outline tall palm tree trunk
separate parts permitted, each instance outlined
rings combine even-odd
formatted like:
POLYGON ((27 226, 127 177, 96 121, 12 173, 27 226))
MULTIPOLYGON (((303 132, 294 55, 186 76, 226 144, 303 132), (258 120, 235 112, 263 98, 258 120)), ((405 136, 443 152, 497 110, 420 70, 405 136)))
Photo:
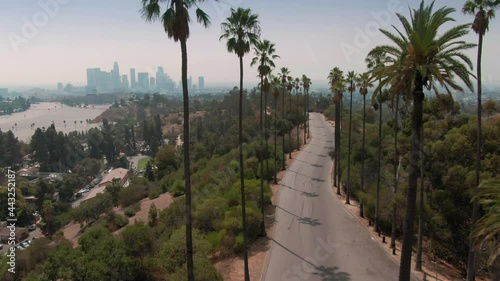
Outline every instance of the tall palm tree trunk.
POLYGON ((300 122, 299 117, 300 119, 299 102, 299 92, 297 89, 296 96, 296 103, 297 121, 297 151, 300 151, 300 122))
MULTIPOLYGON (((293 127, 289 130, 288 134, 289 144, 289 159, 292 159, 292 155, 293 147, 291 135, 292 133, 293 127)), ((292 93, 290 89, 289 98, 289 106, 288 110, 289 120, 291 116, 292 100, 292 93)))
POLYGON ((339 194, 338 183, 337 167, 338 163, 337 160, 337 151, 338 147, 337 138, 338 124, 337 120, 338 120, 337 116, 338 106, 337 102, 335 101, 335 115, 334 134, 334 155, 333 159, 332 159, 334 163, 333 168, 333 176, 334 186, 337 187, 337 194, 339 194))
MULTIPOLYGON (((282 170, 284 170, 286 169, 285 156, 285 134, 283 129, 282 134, 282 170)), ((284 122, 285 118, 285 89, 283 84, 282 99, 282 119, 284 122)))
POLYGON ((383 94, 380 91, 379 96, 379 133, 378 154, 377 179, 376 194, 376 200, 375 221, 375 228, 376 232, 380 234, 379 219, 379 213, 380 193, 381 171, 381 160, 382 154, 381 156, 382 146, 382 114, 383 108, 382 99, 381 95, 383 94))
POLYGON ((264 174, 263 151, 264 147, 263 134, 263 82, 263 77, 261 74, 260 100, 260 147, 259 151, 260 155, 259 154, 260 160, 260 203, 262 220, 261 225, 261 235, 265 235, 266 234, 265 229, 265 224, 264 201, 264 174))
POLYGON ((421 75, 417 75, 413 95, 412 129, 412 145, 410 153, 410 163, 409 184, 406 199, 406 211, 403 230, 403 236, 399 277, 399 281, 406 281, 410 280, 413 237, 413 230, 416 211, 416 204, 419 164, 419 158, 420 144, 422 140, 421 132, 423 112, 423 100, 424 96, 423 91, 423 83, 421 75))
MULTIPOLYGON (((482 100, 482 81, 481 74, 482 56, 483 34, 479 33, 477 64, 477 130, 476 162, 476 173, 475 188, 479 188, 480 178, 481 161, 482 139, 482 110, 481 106, 482 100)), ((476 273, 475 259, 476 255, 471 241, 469 248, 469 253, 467 265, 467 281, 474 281, 476 273)), ((474 199, 473 205, 472 220, 472 224, 475 224, 478 218, 479 206, 478 201, 474 199)))
POLYGON ((264 136, 265 140, 266 156, 266 176, 268 175, 269 169, 269 165, 268 167, 269 161, 269 155, 268 136, 268 125, 267 106, 268 97, 267 92, 269 91, 264 91, 264 130, 265 132, 264 136))
MULTIPOLYGON (((362 152, 361 171, 361 191, 365 190, 364 189, 364 172, 365 152, 365 129, 366 121, 365 123, 366 117, 366 96, 364 93, 363 98, 363 123, 362 142, 362 152)), ((361 198, 360 201, 360 217, 364 217, 363 202, 361 198)))
POLYGON ((273 127, 274 133, 274 166, 274 183, 277 184, 277 137, 276 122, 277 110, 276 112, 277 106, 277 97, 274 97, 274 123, 273 127))
POLYGON ((398 182, 398 167, 399 167, 397 150, 398 146, 397 144, 398 140, 398 123, 399 101, 399 94, 396 98, 395 120, 394 129, 394 183, 392 203, 391 227, 391 242, 390 246, 392 249, 394 256, 396 251, 396 217, 397 213, 396 202, 396 198, 398 182))
POLYGON ((190 149, 189 145, 190 141, 189 134, 189 101, 187 77, 187 51, 186 40, 180 40, 182 59, 182 76, 183 98, 183 145, 185 188, 185 209, 186 231, 186 251, 187 255, 186 258, 188 277, 188 281, 193 281, 194 279, 193 250, 192 231, 192 220, 191 203, 192 199, 191 192, 190 169, 190 149))
POLYGON ((341 103, 340 99, 337 103, 336 108, 337 108, 336 113, 335 129, 336 141, 335 139, 336 144, 335 148, 336 154, 335 166, 337 177, 337 194, 340 195, 341 193, 340 189, 341 183, 341 172, 340 165, 341 147, 340 149, 341 141, 340 139, 341 135, 341 103))
POLYGON ((341 149, 342 129, 342 124, 343 126, 342 119, 342 115, 343 103, 342 101, 343 97, 341 97, 339 103, 339 113, 338 118, 339 122, 338 139, 338 155, 337 153, 338 161, 337 174, 338 178, 338 182, 339 188, 338 193, 340 196, 340 187, 342 184, 342 178, 341 159, 341 149))
MULTIPOLYGON (((348 159, 347 178, 346 199, 346 204, 350 204, 350 193, 351 181, 350 174, 351 162, 350 164, 351 156, 351 144, 352 124, 352 91, 350 91, 350 96, 349 117, 349 122, 348 143, 348 159)), ((352 88, 352 83, 351 86, 352 88)))
POLYGON ((422 272, 422 252, 423 232, 424 210, 424 131, 422 126, 421 134, 422 136, 422 141, 420 145, 420 162, 421 160, 420 169, 420 173, 421 187, 419 197, 419 211, 418 232, 418 240, 417 247, 416 264, 415 269, 422 272))
POLYGON ((307 109, 306 111, 307 115, 306 113, 307 121, 306 119, 307 125, 307 138, 310 138, 311 137, 310 130, 311 128, 309 126, 309 88, 307 88, 307 92, 306 95, 307 93, 306 105, 307 109))
POLYGON ((240 56, 240 88, 239 111, 239 156, 240 172, 240 176, 242 208, 242 224, 243 236, 244 258, 244 269, 245 281, 250 281, 249 273, 247 245, 247 223, 245 203, 244 173, 243 158, 243 144, 242 127, 242 123, 243 113, 242 115, 243 108, 242 104, 243 96, 243 58, 244 57, 240 56))
MULTIPOLYGON (((307 128, 306 126, 307 118, 304 122, 303 127, 303 136, 304 142, 302 143, 306 144, 307 140, 307 131, 306 133, 307 128)), ((304 89, 304 117, 308 116, 307 115, 307 111, 306 104, 307 103, 306 96, 306 89, 304 89)))

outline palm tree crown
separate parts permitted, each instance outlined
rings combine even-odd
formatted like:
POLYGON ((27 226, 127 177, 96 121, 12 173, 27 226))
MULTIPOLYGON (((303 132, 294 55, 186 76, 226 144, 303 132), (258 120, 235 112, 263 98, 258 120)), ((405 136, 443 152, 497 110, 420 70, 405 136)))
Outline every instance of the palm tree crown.
MULTIPOLYGON (((142 10, 141 10, 143 18, 147 21, 153 21, 160 20, 163 24, 164 29, 167 34, 168 38, 173 38, 175 42, 188 39, 190 34, 189 24, 190 22, 189 9, 196 6, 197 2, 203 2, 203 0, 184 0, 180 2, 172 0, 142 0, 142 10), (162 14, 160 2, 166 2, 167 9, 162 14)), ((195 10, 197 21, 205 27, 210 26, 210 18, 203 10, 198 7, 195 10)))
POLYGON ((364 72, 366 73, 359 74, 357 78, 356 79, 356 85, 359 89, 360 94, 364 96, 367 95, 368 91, 368 88, 374 87, 371 81, 370 75, 368 72, 364 72))
POLYGON ((264 76, 269 75, 271 71, 275 66, 273 59, 281 58, 275 54, 276 50, 275 49, 275 44, 267 40, 260 40, 255 43, 254 50, 256 57, 252 58, 251 66, 254 66, 255 64, 259 64, 258 69, 260 76, 264 76))
POLYGON ((456 10, 445 6, 433 12, 434 2, 427 6, 422 1, 419 8, 412 11, 410 21, 400 14, 396 14, 404 28, 404 32, 395 27, 397 35, 386 30, 381 30, 395 45, 385 45, 374 48, 368 55, 380 58, 385 55, 386 59, 379 62, 386 62, 384 67, 375 67, 372 71, 375 76, 382 79, 382 83, 376 89, 394 81, 407 81, 413 88, 417 82, 422 82, 426 86, 438 92, 437 86, 444 86, 447 90, 451 88, 463 92, 463 87, 456 82, 454 78, 458 77, 468 88, 472 90, 472 85, 468 68, 472 70, 472 61, 462 52, 477 45, 459 39, 468 33, 469 24, 464 24, 453 27, 438 36, 440 29, 444 24, 455 21, 450 15, 456 10))
POLYGON ((465 14, 474 15, 475 18, 472 25, 472 29, 478 34, 484 35, 489 29, 489 21, 495 17, 495 9, 500 5, 500 1, 482 0, 467 0, 463 7, 462 12, 465 14))
POLYGON ((223 33, 218 40, 227 39, 226 45, 228 52, 236 53, 239 57, 243 57, 245 54, 250 52, 251 46, 257 44, 260 33, 260 28, 257 14, 252 14, 250 9, 238 8, 235 11, 232 7, 231 14, 221 25, 223 33))

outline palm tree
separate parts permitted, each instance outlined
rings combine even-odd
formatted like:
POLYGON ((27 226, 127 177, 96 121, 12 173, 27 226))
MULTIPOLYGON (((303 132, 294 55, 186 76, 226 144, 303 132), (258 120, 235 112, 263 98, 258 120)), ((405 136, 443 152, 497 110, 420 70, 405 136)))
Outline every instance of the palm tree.
MULTIPOLYGON (((294 87, 293 80, 292 76, 288 75, 287 78, 288 83, 287 88, 290 96, 289 100, 289 104, 288 111, 289 115, 288 118, 291 123, 292 101, 292 91, 294 87)), ((289 159, 293 158, 292 157, 293 146, 291 138, 292 130, 293 130, 293 126, 292 125, 288 133, 289 143, 289 159)))
POLYGON ((487 262, 489 268, 492 275, 492 280, 498 280, 500 272, 499 268, 500 252, 500 230, 500 203, 500 179, 495 179, 483 182, 479 187, 472 201, 477 201, 482 207, 484 211, 484 214, 481 219, 477 221, 471 234, 472 247, 478 250, 483 249, 491 249, 487 262))
MULTIPOLYGON (((380 77, 378 82, 379 86, 372 96, 372 104, 376 110, 379 108, 379 138, 378 157, 377 176, 376 197, 375 224, 375 228, 376 232, 380 235, 378 222, 379 205, 380 197, 379 199, 380 189, 381 167, 382 131, 382 101, 380 100, 377 102, 375 99, 376 97, 383 98, 381 85, 382 85, 380 77)), ((381 53, 374 52, 370 52, 366 58, 365 61, 369 70, 373 73, 374 71, 382 69, 385 63, 387 63, 389 59, 385 54, 381 53)), ((387 94, 384 96, 387 97, 387 94)))
POLYGON ((264 137, 263 130, 263 115, 264 111, 262 103, 263 97, 264 77, 270 74, 271 70, 275 67, 273 60, 279 58, 279 56, 274 54, 275 52, 275 45, 268 40, 264 40, 260 41, 257 41, 255 45, 254 50, 256 57, 252 58, 251 67, 259 63, 258 70, 259 76, 261 81, 260 90, 260 150, 259 148, 260 165, 261 169, 260 173, 260 191, 261 201, 260 203, 262 219, 261 228, 261 234, 265 236, 265 226, 264 203, 264 188, 263 167, 264 169, 263 160, 263 151, 264 147, 263 142, 264 137))
MULTIPOLYGON (((462 11, 464 14, 473 15, 475 16, 472 26, 472 28, 477 35, 478 33, 478 43, 477 64, 476 68, 477 74, 477 133, 476 156, 476 177, 475 186, 479 188, 480 178, 481 161, 482 139, 482 87, 482 73, 482 56, 483 38, 489 28, 489 23, 495 16, 495 11, 500 5, 500 1, 484 0, 467 0, 464 5, 462 11)), ((475 255, 474 248, 470 246, 467 268, 467 281, 473 281, 475 277, 475 255)), ((473 206, 472 220, 474 224, 478 216, 478 202, 474 201, 473 206)))
POLYGON ((381 169, 382 165, 381 161, 382 157, 382 141, 383 143, 382 129, 383 119, 382 121, 383 111, 383 107, 384 103, 388 101, 390 96, 389 90, 385 89, 375 93, 372 97, 372 101, 374 109, 379 111, 378 134, 379 139, 378 142, 378 155, 377 174, 376 197, 375 220, 375 228, 376 232, 380 235, 379 216, 380 190, 381 178, 381 169))
POLYGON ((77 126, 77 121, 76 120, 74 121, 75 127, 76 129, 77 126))
POLYGON ((340 195, 340 138, 340 124, 341 106, 342 94, 345 89, 343 78, 343 73, 338 67, 334 67, 329 73, 328 78, 330 84, 330 88, 333 94, 333 101, 335 105, 335 138, 334 142, 335 146, 334 161, 334 184, 337 188, 337 194, 340 195))
MULTIPOLYGON (((365 136, 366 114, 366 96, 368 92, 368 88, 373 87, 373 85, 370 80, 371 78, 369 73, 366 72, 359 75, 357 79, 357 84, 360 93, 363 97, 363 119, 362 140, 361 175, 361 186, 360 188, 362 192, 364 189, 364 172, 365 150, 365 136)), ((364 218, 363 206, 363 202, 360 198, 360 216, 364 218)))
POLYGON ((202 24, 206 29, 210 24, 210 20, 208 15, 201 9, 197 5, 198 2, 202 2, 202 0, 167 0, 161 1, 166 6, 166 10, 162 14, 160 0, 141 0, 142 4, 142 15, 145 20, 149 22, 160 20, 168 37, 176 42, 180 42, 182 63, 181 77, 183 92, 183 107, 184 111, 183 118, 183 147, 185 187, 185 207, 186 229, 187 265, 187 277, 188 281, 194 280, 193 254, 192 235, 191 192, 190 150, 189 145, 190 141, 189 130, 189 101, 187 77, 187 40, 190 34, 189 26, 190 22, 189 9, 196 8, 196 16, 197 22, 202 24))
POLYGON ((302 75, 302 79, 301 80, 303 84, 304 94, 304 108, 306 119, 304 127, 304 143, 306 143, 306 141, 309 136, 309 111, 308 107, 309 97, 309 89, 311 84, 311 79, 306 76, 307 75, 302 75))
POLYGON ((299 101, 299 91, 302 86, 302 84, 300 80, 300 78, 296 77, 294 81, 295 82, 296 102, 296 112, 297 132, 297 150, 300 151, 300 120, 299 101))
POLYGON ((260 28, 258 19, 258 15, 252 13, 250 9, 239 8, 235 11, 232 7, 231 14, 221 25, 222 29, 222 34, 219 40, 228 39, 226 44, 228 52, 234 53, 238 56, 240 64, 240 88, 239 111, 239 151, 240 173, 241 188, 243 240, 244 254, 245 280, 249 281, 248 255, 247 248, 247 234, 246 217, 245 202, 244 179, 243 154, 242 120, 243 78, 243 56, 250 51, 251 46, 256 44, 260 35, 260 28))
POLYGON ((453 8, 443 7, 435 11, 433 9, 434 3, 427 5, 422 1, 419 8, 411 10, 411 21, 398 13, 398 17, 404 28, 403 32, 395 27, 397 35, 386 30, 380 31, 391 40, 394 45, 377 46, 371 53, 387 55, 395 58, 389 63, 374 72, 383 82, 376 88, 379 89, 386 83, 397 77, 399 81, 407 81, 411 85, 413 101, 412 124, 412 142, 410 154, 410 164, 409 181, 406 202, 406 210, 403 231, 403 241, 400 266, 399 281, 410 280, 412 246, 413 242, 414 223, 416 210, 416 198, 419 164, 419 154, 422 137, 421 133, 423 109, 424 87, 436 89, 436 85, 442 85, 462 92, 462 87, 453 80, 457 77, 471 90, 473 85, 470 80, 470 72, 468 68, 473 69, 470 59, 462 52, 475 46, 459 39, 468 33, 469 24, 455 26, 442 33, 440 29, 444 24, 454 21, 449 15, 455 11, 453 8))
POLYGON ((274 183, 277 184, 277 135, 278 131, 277 124, 277 101, 280 93, 279 92, 279 87, 280 81, 279 77, 273 76, 271 80, 272 80, 273 89, 274 105, 273 115, 274 115, 273 129, 274 133, 274 183))
POLYGON ((350 193, 349 193, 351 186, 350 170, 351 166, 350 159, 351 161, 351 141, 352 123, 351 125, 352 119, 352 94, 355 90, 355 81, 357 77, 357 76, 354 71, 348 71, 346 78, 346 82, 350 85, 348 86, 348 90, 350 93, 350 97, 349 118, 349 122, 348 143, 348 158, 347 179, 346 200, 345 204, 350 204, 350 193))
POLYGON ((66 129, 66 120, 63 120, 64 126, 66 129))
MULTIPOLYGON (((391 226, 391 240, 390 245, 394 256, 396 253, 396 218, 397 214, 396 199, 397 190, 399 179, 399 171, 401 164, 402 157, 400 155, 398 160, 398 129, 399 101, 400 97, 399 92, 400 89, 392 88, 392 92, 393 94, 391 100, 396 105, 392 107, 394 112, 394 167, 394 182, 392 203, 391 226)), ((419 242, 421 239, 419 235, 419 242)), ((422 190, 422 196, 423 194, 423 188, 422 190)), ((420 230, 418 234, 421 234, 420 230)), ((422 215, 419 217, 423 217, 422 215)))
MULTIPOLYGON (((282 116, 283 122, 285 119, 285 91, 287 79, 287 77, 290 73, 288 69, 289 68, 283 67, 282 66, 280 76, 281 74, 281 81, 283 90, 282 95, 282 116)), ((284 170, 286 169, 285 162, 285 131, 283 131, 282 140, 283 149, 282 152, 282 169, 284 170)), ((290 151, 290 159, 291 157, 291 149, 290 151)))

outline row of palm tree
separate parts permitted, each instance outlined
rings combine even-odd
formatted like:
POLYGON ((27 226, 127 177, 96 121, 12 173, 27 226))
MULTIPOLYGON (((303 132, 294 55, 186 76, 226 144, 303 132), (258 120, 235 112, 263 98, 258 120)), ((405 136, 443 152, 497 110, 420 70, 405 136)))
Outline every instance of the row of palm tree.
MULTIPOLYGON (((438 35, 445 24, 454 21, 450 16, 455 10, 451 8, 443 7, 434 11, 434 2, 426 6, 423 0, 418 9, 412 10, 410 20, 399 14, 398 17, 405 30, 395 28, 397 33, 392 33, 386 30, 381 30, 394 44, 375 47, 369 54, 367 60, 372 80, 378 80, 378 85, 374 93, 373 101, 377 100, 379 108, 379 126, 382 124, 381 114, 383 101, 391 99, 396 101, 395 128, 395 145, 397 150, 397 116, 399 95, 410 92, 412 99, 412 144, 410 154, 409 186, 407 193, 399 280, 409 280, 413 240, 414 222, 416 211, 416 200, 419 172, 423 181, 423 149, 422 104, 424 96, 424 87, 438 93, 437 86, 443 86, 449 93, 449 89, 463 91, 463 87, 455 81, 460 80, 469 89, 473 91, 471 79, 473 66, 471 61, 463 52, 477 45, 465 42, 461 38, 468 33, 470 26, 479 36, 478 60, 477 64, 478 94, 478 120, 476 164, 476 186, 479 187, 482 137, 481 139, 481 61, 482 39, 488 28, 489 21, 494 15, 494 9, 498 7, 500 1, 468 0, 464 6, 463 12, 467 14, 475 14, 474 24, 463 24, 455 26, 438 35), (390 92, 381 90, 386 86, 390 86, 390 92)), ((421 270, 422 234, 423 191, 420 195, 420 210, 419 233, 416 269, 421 270)), ((476 272, 475 263, 475 249, 471 242, 467 273, 467 280, 474 280, 476 272)), ((475 197, 473 201, 473 222, 477 222, 478 206, 478 201, 475 197)), ((394 179, 394 192, 396 191, 398 178, 397 160, 395 158, 394 179)), ((375 220, 375 227, 378 228, 378 195, 377 198, 375 220)), ((394 243, 395 227, 393 218, 393 224, 391 245, 395 251, 394 243)), ((377 196, 380 188, 380 172, 378 170, 377 191, 377 196)), ((379 146, 381 142, 381 132, 379 127, 379 146)), ((381 165, 379 153, 379 170, 381 165)), ((393 217, 396 212, 393 207, 393 217)))
MULTIPOLYGON (((423 186, 423 147, 422 104, 424 96, 424 87, 438 92, 437 86, 444 86, 448 92, 450 88, 462 92, 463 88, 454 80, 461 80, 472 92, 473 88, 471 78, 472 63, 463 51, 477 46, 461 40, 462 36, 466 35, 470 26, 479 36, 477 70, 478 121, 476 163, 476 186, 479 187, 482 139, 481 134, 481 57, 483 37, 488 29, 489 21, 493 18, 500 1, 476 0, 469 0, 464 4, 463 13, 476 15, 473 24, 464 24, 455 26, 438 36, 438 32, 446 23, 454 21, 449 15, 456 10, 444 7, 434 11, 434 3, 427 5, 422 1, 419 8, 412 11, 410 20, 399 14, 398 17, 404 28, 403 32, 396 28, 397 35, 385 30, 380 30, 395 44, 375 47, 369 54, 366 60, 369 73, 357 76, 351 71, 345 78, 338 68, 332 69, 329 76, 330 83, 336 109, 335 136, 335 161, 334 182, 340 194, 340 137, 342 96, 347 82, 349 91, 351 95, 349 115, 348 158, 346 194, 346 203, 349 204, 351 137, 352 92, 355 86, 353 81, 357 79, 357 84, 363 97, 363 140, 361 172, 361 191, 364 186, 365 122, 366 94, 373 81, 379 81, 372 97, 372 103, 379 111, 379 147, 375 217, 375 228, 379 232, 378 211, 379 207, 381 143, 382 137, 381 131, 383 102, 391 100, 396 104, 394 119, 395 151, 397 151, 397 143, 399 96, 411 91, 412 103, 412 145, 410 156, 409 188, 407 193, 400 272, 399 280, 409 280, 413 237, 413 227, 416 211, 416 199, 419 171, 423 186), (383 90, 388 85, 391 90, 383 90)), ((422 270, 423 188, 420 195, 420 213, 416 270, 422 270)), ((475 263, 475 249, 471 242, 467 272, 467 280, 474 280, 476 272, 475 263)), ((393 201, 391 245, 395 253, 395 205, 393 201)), ((394 195, 397 190, 399 166, 396 153, 394 164, 394 195)), ((478 220, 478 199, 474 196, 473 205, 473 224, 478 220)), ((363 216, 362 201, 359 215, 363 216)))
MULTIPOLYGON (((239 60, 240 69, 239 106, 239 116, 238 120, 239 134, 239 149, 240 183, 241 197, 245 280, 249 280, 248 255, 248 239, 245 204, 243 154, 242 117, 243 83, 244 76, 243 69, 243 57, 250 52, 253 46, 256 56, 252 61, 251 65, 258 64, 258 70, 261 91, 260 104, 260 141, 261 145, 259 153, 262 162, 263 156, 263 136, 266 136, 266 148, 268 148, 267 141, 267 89, 272 81, 271 72, 275 65, 273 60, 279 58, 275 53, 275 45, 267 40, 260 40, 260 27, 257 15, 249 9, 237 8, 239 9, 231 9, 231 15, 221 24, 222 32, 219 40, 226 40, 227 52, 236 54, 239 60)), ((180 43, 182 62, 182 79, 184 118, 183 123, 183 143, 185 182, 186 251, 187 280, 194 280, 193 259, 191 198, 189 133, 189 97, 187 83, 187 40, 190 34, 189 29, 190 20, 189 11, 192 8, 196 10, 196 20, 207 28, 210 24, 209 16, 196 5, 203 0, 142 0, 142 15, 146 21, 160 21, 170 39, 180 43), (165 3, 165 9, 163 12, 161 2, 165 3)), ((294 86, 297 93, 300 86, 298 79, 293 84, 288 69, 282 67, 280 75, 283 89, 282 112, 284 119, 284 93, 285 85, 290 91, 294 86)), ((263 171, 261 170, 261 207, 262 217, 261 232, 265 235, 263 191, 263 171)), ((311 83, 309 78, 303 75, 303 84, 306 93, 311 83)), ((274 109, 276 109, 279 92, 277 86, 273 92, 274 100, 274 109)), ((276 129, 275 131, 275 153, 276 151, 276 129)), ((290 151, 291 149, 291 140, 289 135, 290 151)), ((279 85, 279 78, 274 80, 279 85)), ((261 161, 261 169, 265 166, 261 161)), ((274 178, 276 182, 276 169, 274 178)), ((283 169, 285 164, 283 159, 283 169)))

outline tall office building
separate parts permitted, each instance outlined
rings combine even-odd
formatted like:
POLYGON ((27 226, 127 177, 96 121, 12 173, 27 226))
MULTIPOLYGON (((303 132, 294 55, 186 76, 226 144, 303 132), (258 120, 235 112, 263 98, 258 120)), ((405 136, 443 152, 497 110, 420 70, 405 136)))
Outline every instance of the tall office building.
POLYGON ((112 74, 111 72, 101 71, 99 77, 97 85, 98 90, 105 92, 108 92, 113 90, 113 85, 112 74))
POLYGON ((156 78, 156 84, 159 89, 161 89, 165 87, 165 85, 164 85, 166 81, 166 76, 162 67, 160 66, 157 67, 156 78))
POLYGON ((204 76, 199 76, 198 79, 198 86, 199 90, 203 90, 205 86, 203 85, 205 84, 204 80, 204 76))
POLYGON ((155 82, 155 78, 154 77, 150 77, 150 83, 149 83, 151 88, 154 88, 156 84, 155 82))
POLYGON ((122 80, 121 82, 122 88, 127 89, 129 88, 129 82, 127 76, 128 75, 122 75, 121 78, 122 76, 122 80))
POLYGON ((57 85, 57 90, 58 92, 62 92, 63 90, 63 85, 60 81, 57 85))
POLYGON ((130 87, 133 88, 136 86, 136 77, 135 68, 131 68, 130 71, 130 87))
POLYGON ((188 89, 191 89, 192 87, 192 78, 193 77, 189 76, 188 81, 188 89))
POLYGON ((112 78, 112 85, 114 89, 116 89, 120 88, 121 84, 119 69, 118 63, 116 62, 114 62, 113 69, 111 72, 112 78))
MULTIPOLYGON (((87 81, 86 92, 88 93, 92 93, 98 89, 99 87, 101 77, 100 76, 101 71, 100 68, 88 68, 86 72, 87 72, 87 81)), ((62 87, 62 82, 61 84, 61 89, 62 87)))
POLYGON ((138 78, 138 82, 137 86, 140 87, 141 90, 149 90, 149 74, 146 72, 138 72, 137 76, 138 78))

